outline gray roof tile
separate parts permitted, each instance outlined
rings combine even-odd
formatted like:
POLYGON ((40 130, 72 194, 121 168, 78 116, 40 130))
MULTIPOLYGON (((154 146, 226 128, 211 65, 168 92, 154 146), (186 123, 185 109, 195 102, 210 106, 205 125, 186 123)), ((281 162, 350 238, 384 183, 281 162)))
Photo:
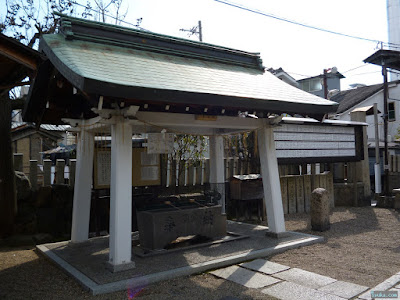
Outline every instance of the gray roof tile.
POLYGON ((70 69, 84 78, 122 85, 177 91, 238 97, 278 101, 285 103, 311 104, 326 107, 330 112, 335 103, 302 91, 283 82, 268 72, 264 73, 258 70, 236 65, 227 64, 152 52, 107 45, 77 40, 69 41, 60 35, 45 35, 44 40, 49 46, 55 55, 70 69))
POLYGON ((365 100, 373 95, 383 88, 383 84, 378 84, 374 85, 361 87, 344 91, 342 91, 331 98, 331 100, 339 103, 338 110, 337 108, 337 113, 342 113, 346 111, 365 100))

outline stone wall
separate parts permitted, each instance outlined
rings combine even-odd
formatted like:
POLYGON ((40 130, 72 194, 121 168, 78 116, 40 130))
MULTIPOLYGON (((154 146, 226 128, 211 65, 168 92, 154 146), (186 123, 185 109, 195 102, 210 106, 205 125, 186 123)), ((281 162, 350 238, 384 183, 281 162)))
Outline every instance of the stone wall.
POLYGON ((70 234, 71 226, 73 195, 73 189, 67 185, 56 185, 41 187, 37 191, 32 191, 29 184, 23 183, 28 181, 26 176, 23 180, 20 173, 18 181, 20 181, 18 193, 18 210, 15 229, 17 234, 24 234, 47 233, 57 237, 65 236, 70 234))
POLYGON ((364 198, 364 186, 363 182, 357 182, 357 192, 355 189, 353 183, 334 183, 334 190, 335 206, 370 206, 371 202, 370 198, 364 198), (357 196, 358 201, 355 200, 357 196))

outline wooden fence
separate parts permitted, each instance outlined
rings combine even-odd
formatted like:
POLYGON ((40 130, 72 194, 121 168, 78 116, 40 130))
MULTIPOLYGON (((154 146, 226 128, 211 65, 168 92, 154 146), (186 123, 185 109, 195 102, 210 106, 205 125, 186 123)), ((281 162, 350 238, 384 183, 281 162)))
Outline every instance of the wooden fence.
POLYGON ((286 214, 310 212, 310 206, 311 194, 314 188, 320 187, 326 189, 329 195, 330 205, 333 209, 334 205, 334 194, 333 177, 332 173, 328 171, 320 174, 310 175, 307 174, 303 175, 288 175, 280 177, 280 181, 283 205, 284 213, 286 214))
MULTIPOLYGON (((315 164, 310 165, 280 165, 279 168, 281 188, 283 205, 285 214, 310 212, 310 199, 312 190, 317 187, 325 188, 329 193, 332 208, 334 205, 333 176, 332 172, 325 171, 325 165, 315 164)), ((209 183, 210 167, 210 163, 208 159, 203 160, 198 166, 188 166, 184 165, 179 173, 179 164, 163 159, 161 161, 161 185, 166 188, 176 186, 199 186, 209 183)), ((43 166, 38 166, 36 159, 31 161, 28 176, 34 189, 40 186, 48 186, 52 184, 67 184, 74 186, 75 179, 76 159, 69 159, 69 166, 66 167, 64 159, 58 159, 55 166, 52 166, 52 160, 43 160, 43 166)), ((234 175, 239 175, 257 173, 259 172, 258 166, 253 166, 248 162, 232 158, 225 159, 225 177, 227 182, 234 175)), ((14 157, 14 164, 17 171, 22 170, 22 155, 16 154, 14 157)))
MULTIPOLYGON (((400 173, 400 155, 389 155, 388 159, 389 167, 389 172, 396 173, 400 173)), ((384 163, 384 157, 381 163, 381 165, 383 161, 384 163)))
MULTIPOLYGON (((73 187, 75 182, 76 159, 69 159, 69 166, 66 166, 64 159, 57 159, 55 167, 52 164, 52 160, 43 160, 43 165, 39 165, 37 160, 29 160, 29 173, 24 174, 28 176, 32 186, 32 189, 36 190, 40 186, 49 186, 53 184, 67 184, 73 187)), ((14 153, 14 167, 15 171, 23 172, 23 155, 19 153, 14 153)))

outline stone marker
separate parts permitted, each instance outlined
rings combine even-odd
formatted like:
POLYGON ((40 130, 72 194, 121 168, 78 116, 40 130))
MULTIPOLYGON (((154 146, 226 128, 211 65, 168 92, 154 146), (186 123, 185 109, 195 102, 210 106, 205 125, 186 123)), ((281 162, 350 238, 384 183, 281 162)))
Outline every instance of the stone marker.
POLYGON ((311 197, 311 222, 312 230, 317 231, 325 231, 330 229, 330 221, 329 217, 330 211, 330 204, 328 192, 322 188, 317 188, 312 192, 311 197))

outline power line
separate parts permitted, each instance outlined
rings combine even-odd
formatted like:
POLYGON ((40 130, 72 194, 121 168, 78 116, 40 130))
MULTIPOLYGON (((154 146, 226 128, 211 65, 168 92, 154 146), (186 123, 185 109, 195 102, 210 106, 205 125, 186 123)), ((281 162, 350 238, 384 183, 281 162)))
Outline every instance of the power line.
POLYGON ((255 9, 249 8, 239 4, 233 3, 229 1, 223 0, 213 0, 226 5, 257 14, 285 22, 296 25, 315 30, 332 34, 346 37, 361 40, 375 43, 383 45, 383 44, 388 45, 394 47, 399 47, 400 49, 400 44, 388 43, 377 40, 366 38, 348 34, 338 32, 311 25, 306 24, 293 20, 278 16, 255 9))
POLYGON ((363 67, 370 66, 366 64, 363 65, 361 65, 357 67, 355 67, 346 71, 340 73, 344 74, 363 67))
POLYGON ((369 72, 367 72, 355 74, 351 75, 353 76, 357 76, 371 74, 375 73, 379 73, 382 71, 373 71, 369 72))
POLYGON ((284 71, 289 74, 296 75, 304 77, 313 77, 315 76, 306 75, 293 72, 292 72, 284 71))

